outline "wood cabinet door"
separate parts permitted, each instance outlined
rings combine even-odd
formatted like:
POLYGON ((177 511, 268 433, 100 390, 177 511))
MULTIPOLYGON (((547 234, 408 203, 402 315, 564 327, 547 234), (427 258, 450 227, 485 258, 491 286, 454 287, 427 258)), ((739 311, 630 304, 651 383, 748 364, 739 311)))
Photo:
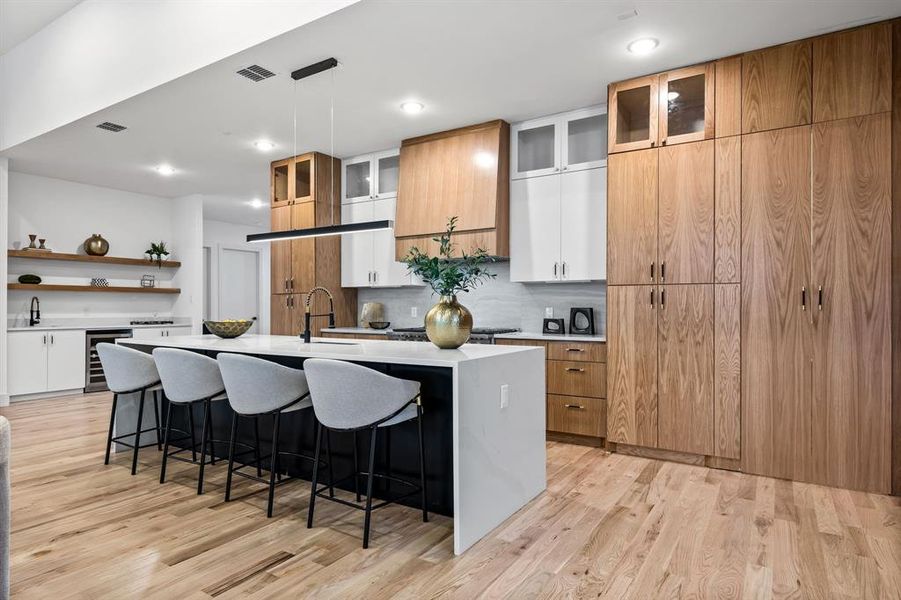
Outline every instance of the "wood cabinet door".
POLYGON ((657 304, 655 286, 645 285, 641 286, 609 286, 607 292, 608 323, 607 328, 607 363, 608 439, 613 442, 652 447, 656 447, 658 438, 657 387, 657 304))
MULTIPOLYGON (((291 269, 290 292, 295 293, 308 293, 316 284, 316 238, 302 238, 291 241, 291 269)), ((291 221, 293 229, 315 228, 315 205, 312 201, 291 205, 291 221)))
POLYGON ((885 22, 869 26, 835 33, 817 38, 813 41, 813 122, 817 122, 891 111, 891 81, 892 56, 891 23, 885 22))
POLYGON ((658 248, 659 282, 664 283, 712 283, 714 272, 714 140, 663 148, 658 151, 659 163, 658 205, 659 223, 658 248))
POLYGON ((608 148, 610 153, 644 149, 655 147, 658 139, 658 75, 652 75, 609 85, 608 93, 608 148))
MULTIPOLYGON (((272 294, 289 294, 292 275, 292 241, 278 241, 270 243, 270 286, 272 294)), ((292 206, 285 205, 271 209, 271 231, 287 231, 292 228, 291 217, 292 206)))
POLYGON ((817 469, 815 481, 833 486, 890 494, 891 449, 891 115, 884 113, 818 124, 813 127, 813 267, 815 340, 813 438, 817 469))
POLYGON ((742 57, 742 134, 807 124, 811 123, 811 41, 800 41, 748 53, 742 57))
POLYGON ((809 305, 811 247, 810 230, 810 126, 744 135, 742 146, 742 296, 741 302, 742 471, 790 479, 810 481, 811 472, 811 384, 812 336, 809 305))
POLYGON ((700 285, 676 285, 659 287, 658 334, 658 350, 659 362, 657 403, 659 447, 676 451, 707 455, 714 454, 714 290, 712 284, 700 285))
POLYGON ((270 298, 270 334, 275 335, 288 335, 292 334, 295 328, 294 323, 294 316, 296 312, 292 306, 298 296, 287 294, 273 294, 270 298))
POLYGON ((712 139, 714 135, 715 83, 715 63, 687 67, 661 74, 659 81, 659 136, 661 145, 671 145, 708 139, 712 139))
POLYGON ((657 254, 657 237, 658 149, 640 151, 611 155, 608 160, 607 235, 607 279, 609 285, 626 285, 654 283, 657 254))

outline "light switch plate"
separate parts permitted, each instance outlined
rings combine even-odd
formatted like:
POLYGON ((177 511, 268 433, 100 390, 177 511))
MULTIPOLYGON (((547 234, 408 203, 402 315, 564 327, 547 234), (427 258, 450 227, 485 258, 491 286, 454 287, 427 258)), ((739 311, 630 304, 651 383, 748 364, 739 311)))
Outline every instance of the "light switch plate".
POLYGON ((500 387, 500 409, 506 409, 509 405, 509 384, 502 384, 500 387))
POLYGON ((410 306, 410 316, 413 317, 417 317, 418 315, 418 307, 414 306, 410 306))
POLYGON ((553 318, 554 314, 553 313, 553 307, 545 307, 545 318, 553 318))

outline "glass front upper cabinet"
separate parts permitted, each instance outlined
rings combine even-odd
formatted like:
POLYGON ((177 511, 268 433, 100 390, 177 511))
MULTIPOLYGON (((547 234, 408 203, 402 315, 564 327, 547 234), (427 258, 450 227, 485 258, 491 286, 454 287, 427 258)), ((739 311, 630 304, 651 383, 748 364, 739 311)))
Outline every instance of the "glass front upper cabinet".
POLYGON ((294 165, 294 202, 303 202, 311 200, 312 186, 312 156, 306 155, 295 158, 294 165))
POLYGON ((371 199, 372 195, 371 188, 371 183, 372 177, 370 156, 364 156, 344 160, 343 173, 344 178, 343 185, 342 203, 348 203, 371 199))
POLYGON ((597 107, 568 113, 563 119, 562 169, 571 171, 606 166, 608 141, 607 137, 608 117, 603 107, 597 107))
POLYGON ((560 170, 561 165, 559 137, 560 125, 559 118, 555 116, 529 121, 513 126, 511 130, 511 175, 514 179, 551 174, 560 170))
POLYGON ((395 149, 381 152, 357 156, 343 160, 342 202, 344 204, 378 199, 393 198, 397 195, 399 168, 399 150, 395 149))
POLYGON ((270 195, 272 207, 286 206, 291 199, 289 186, 290 178, 289 160, 282 160, 271 163, 270 195))
POLYGON ((397 196, 399 173, 399 150, 391 150, 373 155, 373 168, 376 174, 375 189, 375 199, 382 199, 393 198, 397 196))
POLYGON ((663 146, 714 138, 714 63, 705 65, 693 66, 662 74, 659 81, 660 141, 663 146))
POLYGON ((609 113, 608 146, 610 153, 655 147, 658 139, 658 76, 649 76, 610 85, 608 101, 609 113))

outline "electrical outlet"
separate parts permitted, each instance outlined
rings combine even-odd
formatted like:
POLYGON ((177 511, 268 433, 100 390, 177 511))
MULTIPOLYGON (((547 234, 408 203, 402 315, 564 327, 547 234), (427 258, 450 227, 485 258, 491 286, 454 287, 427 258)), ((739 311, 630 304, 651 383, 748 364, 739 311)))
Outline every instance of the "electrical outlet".
POLYGON ((506 409, 509 405, 509 384, 502 384, 500 387, 500 409, 506 409))
POLYGON ((553 318, 553 307, 545 307, 545 318, 553 318))
POLYGON ((418 317, 418 307, 414 306, 410 306, 410 316, 413 317, 418 317))

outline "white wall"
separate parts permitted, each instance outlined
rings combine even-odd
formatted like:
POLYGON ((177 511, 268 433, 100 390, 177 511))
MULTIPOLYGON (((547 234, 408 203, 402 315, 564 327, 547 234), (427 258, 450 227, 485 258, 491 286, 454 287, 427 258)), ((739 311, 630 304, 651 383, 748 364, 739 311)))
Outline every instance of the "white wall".
POLYGON ((6 406, 9 402, 7 386, 7 320, 2 316, 7 314, 7 295, 5 285, 7 278, 7 262, 8 236, 7 228, 2 226, 8 219, 8 159, 0 157, 0 282, 4 282, 4 287, 0 292, 0 406, 6 406))
POLYGON ((218 314, 219 272, 219 258, 223 248, 238 248, 251 250, 259 253, 260 258, 259 301, 259 333, 265 334, 269 333, 270 313, 269 293, 270 287, 270 244, 246 244, 246 235, 254 233, 260 233, 261 228, 254 226, 248 226, 207 219, 203 224, 204 247, 210 248, 211 288, 210 308, 212 318, 225 318, 229 316, 218 314))
MULTIPOLYGON (((202 215, 199 196, 195 201, 151 196, 20 173, 12 172, 9 179, 9 203, 6 247, 20 248, 27 245, 29 232, 47 239, 47 247, 59 252, 80 253, 82 242, 93 233, 101 233, 110 243, 109 255, 140 258, 151 241, 165 240, 172 251, 171 259, 183 261, 179 270, 159 269, 148 263, 147 269, 78 263, 38 263, 24 259, 13 259, 2 281, 13 281, 23 272, 32 272, 50 282, 87 284, 92 276, 105 277, 113 284, 137 285, 142 274, 154 274, 162 285, 182 287, 182 295, 47 292, 38 294, 44 319, 53 318, 166 316, 194 317, 194 295, 198 306, 202 297, 200 275, 202 228, 202 215)), ((19 322, 27 317, 31 292, 8 291, 9 304, 3 313, 19 322)))
POLYGON ((310 22, 353 3, 358 0, 305 0, 301 1, 267 0, 114 0, 86 0, 0 57, 0 151, 122 101, 310 22))

